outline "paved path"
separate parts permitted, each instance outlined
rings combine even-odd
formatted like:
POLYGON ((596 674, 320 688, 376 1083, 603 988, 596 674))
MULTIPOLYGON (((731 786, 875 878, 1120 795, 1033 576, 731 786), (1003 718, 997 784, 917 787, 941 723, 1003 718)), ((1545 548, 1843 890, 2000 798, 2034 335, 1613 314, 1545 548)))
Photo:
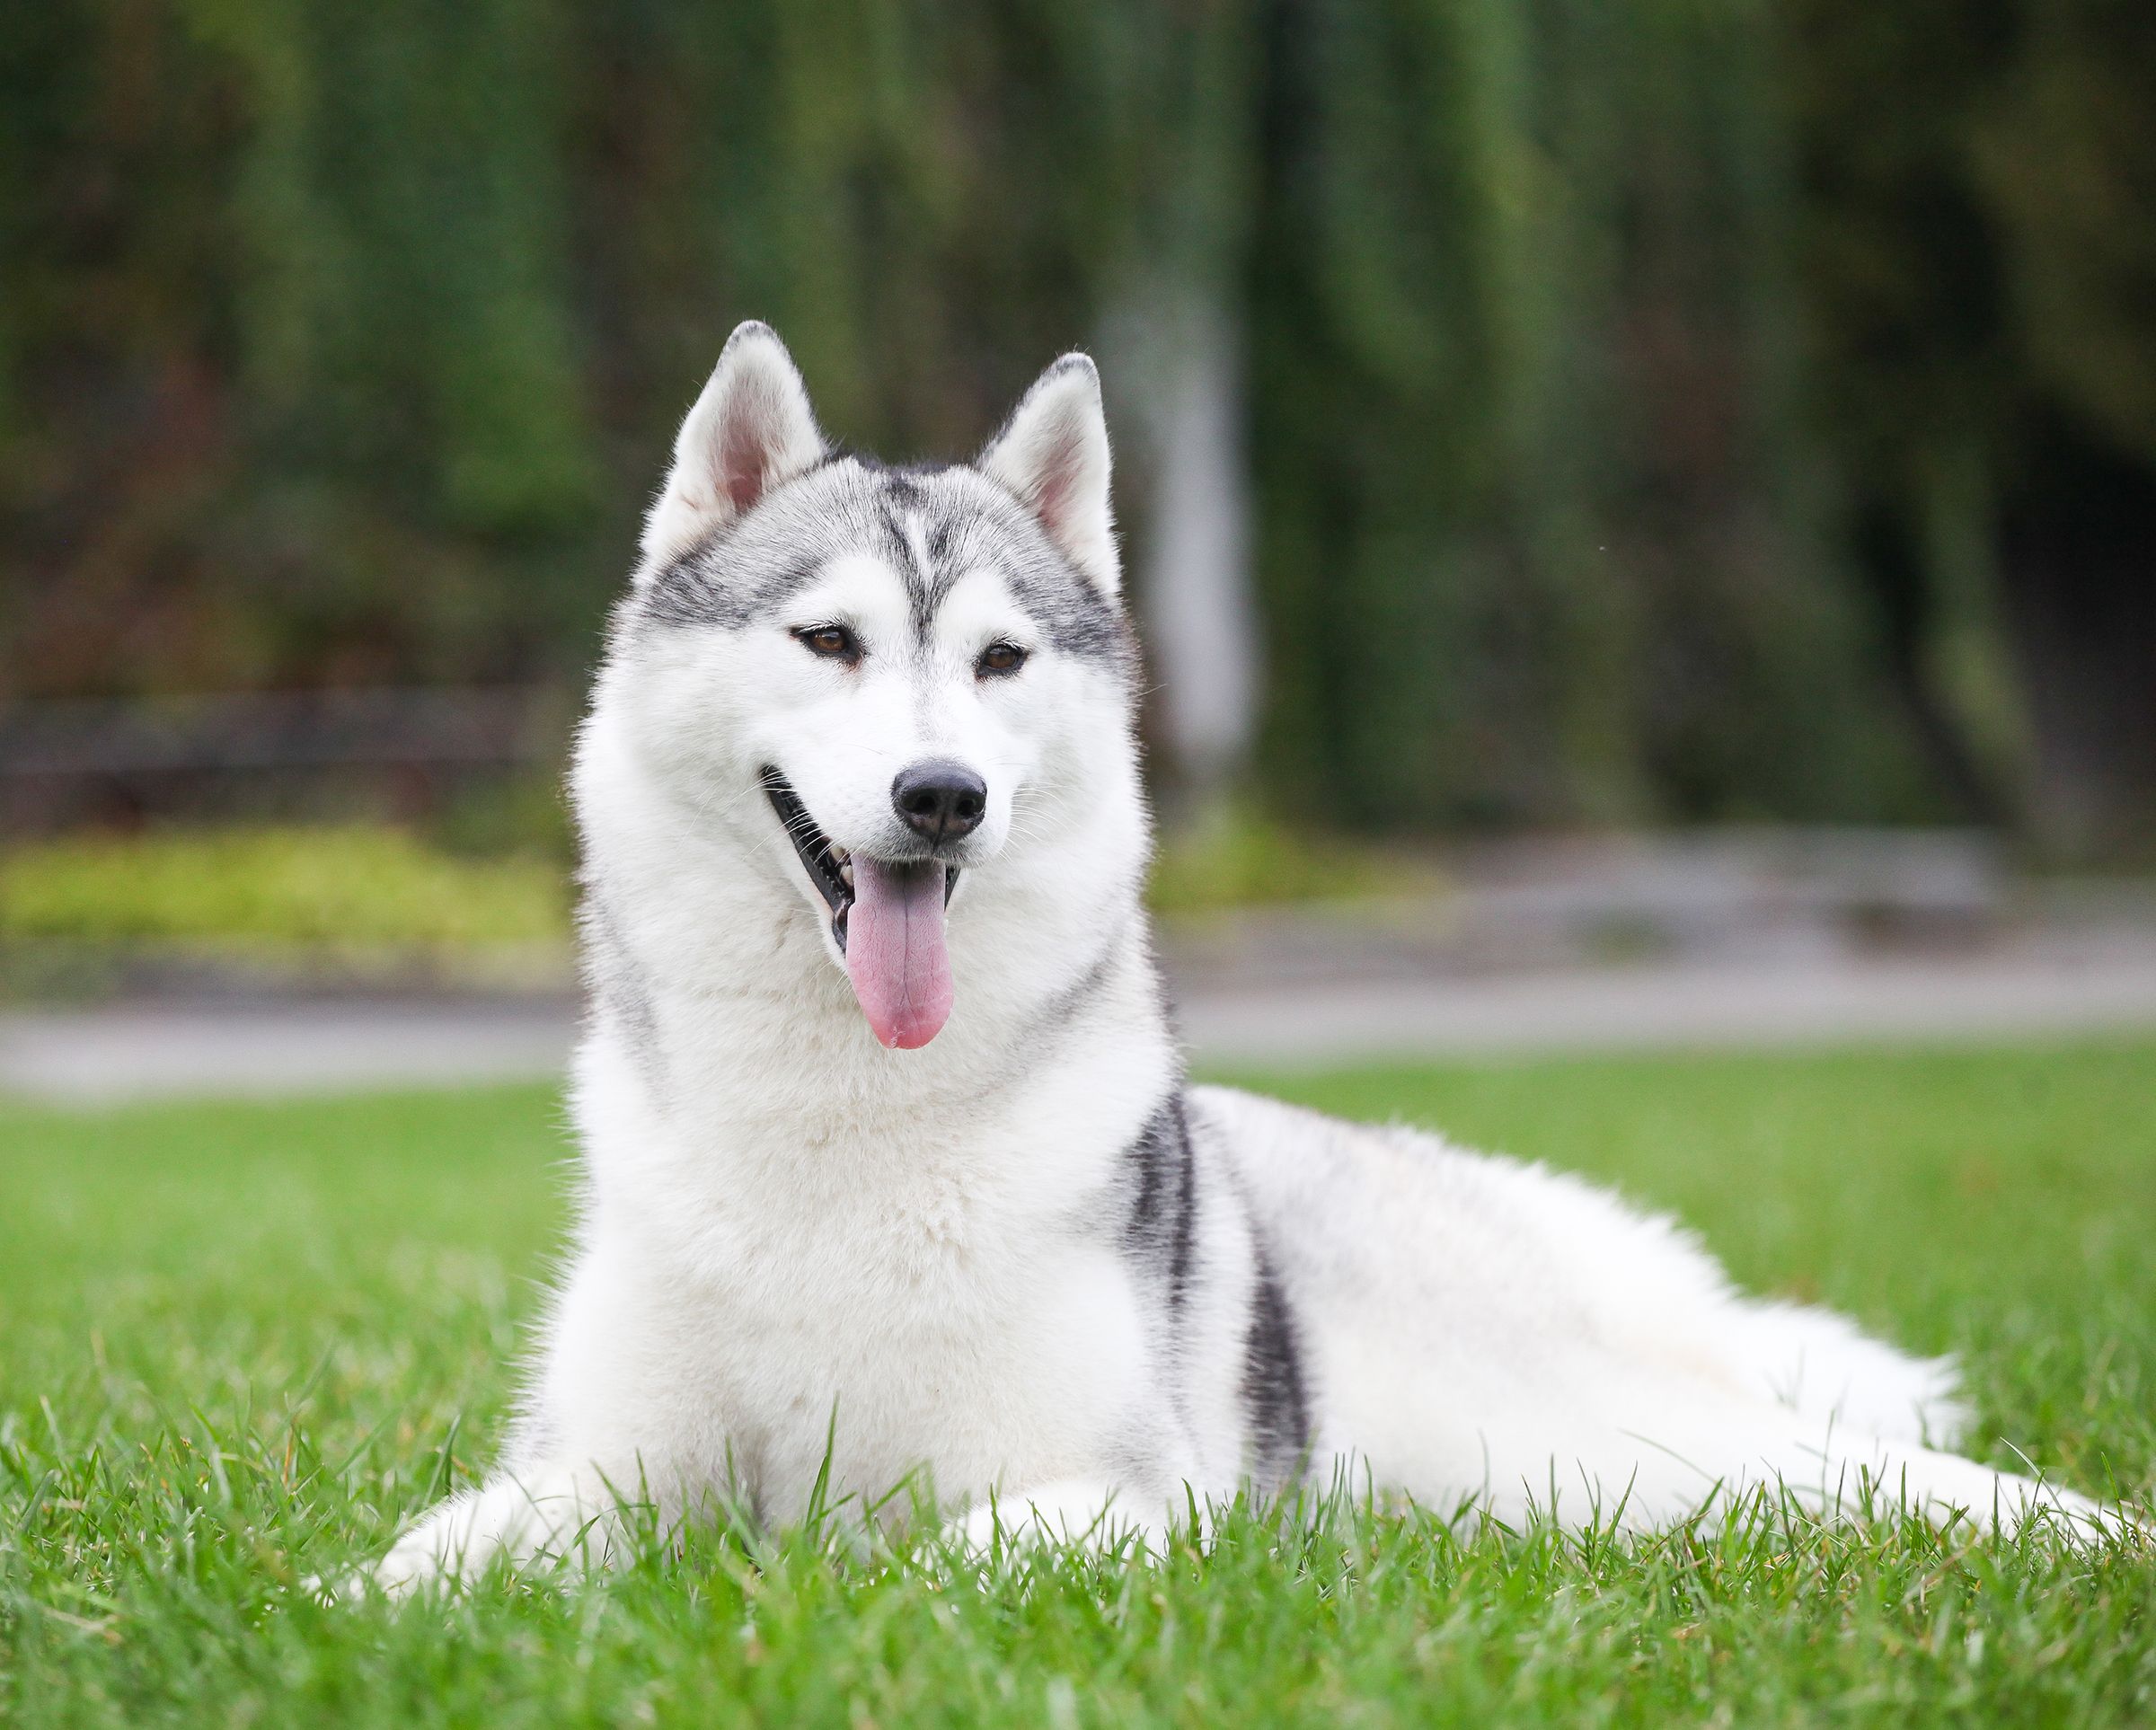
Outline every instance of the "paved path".
MULTIPOLYGON (((1667 1047, 1718 1047, 2156 1031, 2156 949, 2129 944, 2072 955, 2005 955, 1960 958, 1653 965, 1569 972, 1186 992, 1179 1019, 1196 1060, 1209 1066, 1312 1066, 1360 1059, 1667 1047)), ((0 1013, 0 1090, 79 1104, 187 1095, 272 1095, 554 1077, 560 1072, 572 1037, 572 1013, 561 1004, 349 1002, 0 1013)))
POLYGON ((0 1014, 0 1090, 61 1102, 90 1103, 142 1098, 229 1095, 269 1096, 535 1079, 560 1073, 570 1046, 573 1021, 566 1008, 544 1004, 360 1002, 260 1005, 205 1004, 0 1014))
POLYGON ((1791 967, 1700 964, 1611 968, 1573 973, 1308 987, 1293 992, 1197 997, 1181 1015, 1187 1039, 1201 1062, 1305 1067, 1359 1059, 1534 1052, 1812 1046, 1893 1040, 1981 1039, 2156 1029, 2156 957, 2125 958, 1848 961, 1791 967))

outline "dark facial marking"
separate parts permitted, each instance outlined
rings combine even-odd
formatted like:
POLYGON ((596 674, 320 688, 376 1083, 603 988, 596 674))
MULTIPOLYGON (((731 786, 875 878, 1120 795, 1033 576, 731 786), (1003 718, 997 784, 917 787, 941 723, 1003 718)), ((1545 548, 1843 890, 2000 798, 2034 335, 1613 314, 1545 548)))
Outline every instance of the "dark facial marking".
POLYGON ((1135 660, 1135 646, 1122 612, 1078 571, 1016 502, 978 496, 970 490, 954 496, 949 492, 929 500, 924 537, 932 569, 929 586, 915 596, 916 627, 924 631, 957 576, 974 563, 990 565, 1003 574, 1013 598, 1040 629, 1047 643, 1058 652, 1103 662, 1125 671, 1135 660))
POLYGON ((780 608, 787 597, 810 583, 821 569, 820 561, 806 558, 756 579, 736 579, 724 571, 724 534, 689 551, 659 572, 643 594, 638 615, 641 621, 662 627, 707 626, 738 631, 780 608))
POLYGON ((1129 629, 1121 613, 1058 553, 1036 564, 1015 565, 1006 572, 1014 600, 1041 628, 1050 645, 1062 653, 1127 668, 1135 652, 1129 629))
POLYGON ((778 495, 679 556, 656 574, 633 602, 625 620, 662 628, 700 626, 739 631, 773 617, 789 596, 815 578, 825 560, 851 544, 884 559, 906 584, 915 639, 924 640, 956 576, 976 564, 992 566, 1004 576, 1013 597, 1054 649, 1127 673, 1135 663, 1135 643, 1122 612, 1080 573, 1016 502, 987 496, 976 486, 936 487, 937 467, 888 468, 861 455, 831 458, 818 468, 851 463, 868 484, 863 495, 835 494, 826 538, 817 551, 757 577, 738 570, 743 528, 774 503, 778 495), (917 515, 929 564, 923 571, 904 517, 917 515))
MULTIPOLYGON (((932 555, 924 569, 904 518, 906 514, 920 512, 925 502, 922 489, 902 473, 891 473, 884 479, 880 518, 887 561, 901 575, 909 596, 909 622, 915 643, 926 643, 935 613, 949 591, 951 577, 948 569, 939 571, 932 555)), ((923 544, 930 539, 925 521, 921 525, 923 544)))
POLYGON ((700 545, 673 560, 653 578, 641 597, 641 618, 661 626, 689 626, 702 624, 732 624, 729 615, 738 605, 738 596, 731 596, 711 578, 708 547, 700 545))

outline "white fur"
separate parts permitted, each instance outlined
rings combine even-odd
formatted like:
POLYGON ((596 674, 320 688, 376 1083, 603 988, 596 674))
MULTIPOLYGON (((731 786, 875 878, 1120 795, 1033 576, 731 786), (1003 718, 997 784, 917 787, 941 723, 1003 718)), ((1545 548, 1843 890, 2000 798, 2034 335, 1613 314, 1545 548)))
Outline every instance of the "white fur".
POLYGON ((776 1523, 802 1515, 829 1450, 830 1495, 876 1502, 909 1479, 985 1538, 993 1523, 1082 1537, 1120 1517, 1155 1537, 1187 1500, 1233 1495, 1254 1459, 1247 1365, 1256 1293, 1268 1264, 1292 1311, 1309 1406, 1309 1475, 1321 1485, 1339 1469, 1438 1508, 1478 1497, 1500 1514, 1666 1523, 1747 1486, 1780 1484, 1828 1514, 1851 1507, 1867 1476, 1928 1514, 2014 1523, 2042 1506, 2086 1516, 2088 1503, 1941 1452, 1963 1423, 1948 1364, 1910 1358, 1829 1313, 1745 1298, 1687 1236, 1569 1177, 1466 1152, 1406 1129, 1356 1127, 1224 1089, 1190 1090, 1191 1278, 1174 1309, 1125 1241, 1133 1142, 1180 1079, 1137 899, 1149 847, 1126 668, 1053 649, 998 556, 957 572, 924 639, 913 637, 905 570, 929 557, 921 521, 878 542, 834 529, 865 499, 908 496, 1004 524, 1015 501, 1092 583, 1114 587, 1104 437, 1091 366, 1052 368, 980 468, 923 477, 921 495, 875 494, 876 476, 805 470, 815 424, 775 337, 738 337, 685 428, 639 584, 708 536, 723 580, 768 540, 816 551, 816 569, 767 621, 647 630, 625 611, 575 755, 595 1003, 572 1085, 586 1178, 583 1210, 513 1434, 494 1479, 435 1510, 398 1542, 376 1577, 399 1589, 500 1556, 609 1556, 624 1492, 678 1518, 727 1491, 776 1523), (949 914, 955 1011, 923 1050, 879 1047, 852 996, 822 905, 759 789, 759 769, 777 764, 832 840, 867 853, 895 845, 888 788, 898 768, 930 755, 973 764, 991 790, 949 914), (868 648, 851 669, 809 655, 789 629, 844 618, 868 648), (976 676, 983 645, 1001 638, 1032 650, 1015 677, 976 676))
POLYGON ((1032 387, 979 460, 978 467, 1036 511, 1051 538, 1111 596, 1119 587, 1120 571, 1109 500, 1110 455, 1097 370, 1088 356, 1072 353, 1053 365, 1032 387))

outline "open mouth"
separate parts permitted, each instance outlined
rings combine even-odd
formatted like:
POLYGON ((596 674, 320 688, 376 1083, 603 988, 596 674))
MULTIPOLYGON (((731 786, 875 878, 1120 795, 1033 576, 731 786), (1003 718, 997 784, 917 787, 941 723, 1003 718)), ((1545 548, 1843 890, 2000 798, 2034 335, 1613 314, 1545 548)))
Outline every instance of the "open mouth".
POLYGON ((945 910, 959 871, 936 859, 889 860, 868 854, 852 855, 818 830, 802 801, 774 767, 761 772, 762 784, 812 884, 830 910, 830 928, 858 1002, 877 1040, 887 1048, 910 1050, 927 1045, 945 1025, 953 1007, 953 983, 945 931, 945 910))
MULTIPOLYGON (((855 867, 849 851, 830 841, 817 826, 801 799, 776 767, 765 766, 759 774, 765 794, 803 865, 810 881, 830 910, 830 928, 842 954, 847 950, 849 914, 855 902, 855 867)), ((942 902, 947 907, 959 874, 959 867, 943 867, 942 902)))
POLYGON ((847 914, 853 902, 853 871, 848 851, 831 843, 815 825, 802 801, 776 768, 765 767, 760 773, 765 794, 800 860, 810 880, 830 909, 832 930, 842 952, 845 948, 847 914))

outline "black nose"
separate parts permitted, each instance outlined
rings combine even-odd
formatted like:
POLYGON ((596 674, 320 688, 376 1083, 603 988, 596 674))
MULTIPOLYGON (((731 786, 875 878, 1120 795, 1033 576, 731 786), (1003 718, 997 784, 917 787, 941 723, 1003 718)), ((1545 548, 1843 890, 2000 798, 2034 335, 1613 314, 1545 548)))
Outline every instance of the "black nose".
POLYGON ((893 780, 892 799, 898 815, 911 828, 934 844, 964 837, 977 826, 985 812, 987 789, 982 779, 963 765, 949 760, 929 760, 908 766, 893 780))

